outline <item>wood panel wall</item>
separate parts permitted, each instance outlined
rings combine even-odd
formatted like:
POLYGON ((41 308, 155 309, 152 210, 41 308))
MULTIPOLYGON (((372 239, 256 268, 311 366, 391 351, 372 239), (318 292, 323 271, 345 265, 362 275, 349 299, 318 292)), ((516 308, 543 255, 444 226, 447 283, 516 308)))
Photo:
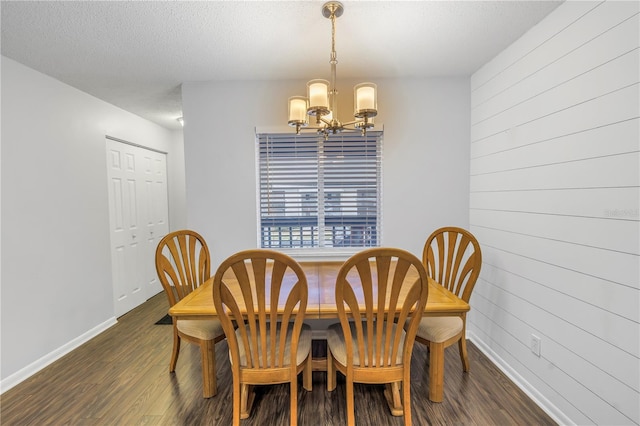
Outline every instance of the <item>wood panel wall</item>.
POLYGON ((471 95, 470 228, 482 244, 484 267, 471 301, 472 308, 468 321, 470 338, 528 391, 557 420, 565 424, 640 424, 640 375, 640 227, 639 42, 640 36, 639 1, 609 1, 601 2, 567 2, 472 76, 471 95), (539 358, 530 349, 532 334, 542 339, 539 358))

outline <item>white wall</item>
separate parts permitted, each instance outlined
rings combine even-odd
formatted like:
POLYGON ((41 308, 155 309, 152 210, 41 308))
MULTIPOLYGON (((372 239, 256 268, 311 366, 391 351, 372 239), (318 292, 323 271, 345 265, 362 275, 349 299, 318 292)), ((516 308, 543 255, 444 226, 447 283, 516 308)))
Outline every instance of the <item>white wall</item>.
POLYGON ((187 228, 186 193, 185 170, 183 131, 170 131, 169 148, 167 155, 168 182, 169 204, 169 221, 170 231, 187 228))
POLYGON ((2 144, 1 185, 2 206, 1 259, 1 374, 3 391, 15 384, 115 322, 111 276, 105 140, 106 135, 168 152, 170 189, 169 198, 171 222, 184 226, 184 190, 183 167, 180 163, 182 144, 182 132, 173 132, 97 99, 2 56, 1 82, 2 98, 1 132, 2 144))
MULTIPOLYGON (((375 123, 384 123, 383 173, 383 245, 401 247, 420 255, 425 239, 434 228, 445 225, 468 227, 469 157, 469 78, 434 78, 430 79, 400 80, 392 79, 377 80, 379 113, 375 123)), ((188 216, 188 225, 203 234, 211 248, 214 266, 237 250, 257 247, 255 128, 285 125, 285 131, 294 131, 286 126, 288 97, 305 92, 306 81, 243 81, 239 82, 193 82, 183 84, 183 100, 188 216)), ((342 96, 339 103, 341 121, 350 121, 349 113, 353 110, 351 89, 357 81, 338 80, 338 89, 342 96)))
POLYGON ((483 270, 471 301, 468 329, 472 338, 562 423, 624 425, 640 423, 640 342, 639 150, 639 2, 567 2, 471 77, 471 158, 470 217, 471 231, 479 238, 483 251, 483 270), (535 356, 529 349, 531 334, 541 337, 541 357, 535 356))

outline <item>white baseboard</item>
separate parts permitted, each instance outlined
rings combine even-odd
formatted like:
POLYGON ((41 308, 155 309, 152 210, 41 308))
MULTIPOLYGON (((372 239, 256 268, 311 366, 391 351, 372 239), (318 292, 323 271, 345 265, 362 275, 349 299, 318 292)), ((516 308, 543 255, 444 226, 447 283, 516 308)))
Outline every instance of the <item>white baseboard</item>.
POLYGON ((111 318, 86 332, 57 349, 44 356, 11 375, 0 381, 0 394, 12 388, 60 358, 70 352, 117 323, 116 318, 111 316, 111 318))
POLYGON ((514 383, 543 410, 555 421, 560 425, 575 425, 575 423, 569 418, 552 403, 497 354, 471 331, 467 329, 467 338, 475 344, 478 349, 482 352, 514 383))

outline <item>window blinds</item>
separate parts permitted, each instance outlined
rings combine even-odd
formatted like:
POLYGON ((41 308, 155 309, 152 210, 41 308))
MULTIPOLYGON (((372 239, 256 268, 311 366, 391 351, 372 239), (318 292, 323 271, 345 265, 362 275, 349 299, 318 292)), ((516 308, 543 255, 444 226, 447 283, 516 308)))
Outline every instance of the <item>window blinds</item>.
POLYGON ((317 135, 274 134, 262 133, 257 135, 259 180, 260 245, 265 248, 371 247, 379 245, 380 227, 380 205, 382 142, 382 132, 371 132, 364 136, 352 132, 332 136, 327 140, 317 135))

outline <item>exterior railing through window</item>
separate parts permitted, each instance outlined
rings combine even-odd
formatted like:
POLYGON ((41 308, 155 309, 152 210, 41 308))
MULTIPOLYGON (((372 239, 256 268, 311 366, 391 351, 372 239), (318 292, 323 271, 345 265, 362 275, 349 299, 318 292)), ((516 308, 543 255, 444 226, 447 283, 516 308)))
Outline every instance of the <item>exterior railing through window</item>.
POLYGON ((325 247, 374 247, 378 245, 378 239, 375 216, 353 216, 331 217, 325 219, 325 230, 321 239, 317 218, 313 217, 277 217, 263 218, 261 222, 261 228, 262 248, 289 248, 293 249, 300 248, 325 247))

